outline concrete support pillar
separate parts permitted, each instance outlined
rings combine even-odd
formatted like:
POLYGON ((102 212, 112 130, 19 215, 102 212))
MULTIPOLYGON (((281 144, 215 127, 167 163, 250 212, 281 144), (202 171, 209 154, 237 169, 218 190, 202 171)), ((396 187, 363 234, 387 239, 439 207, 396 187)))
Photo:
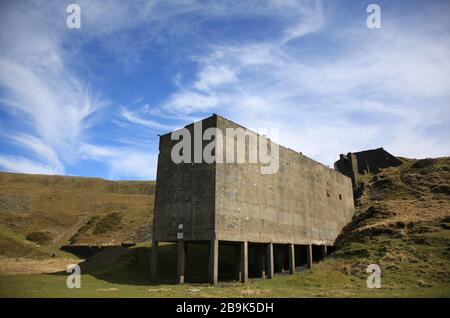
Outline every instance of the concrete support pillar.
POLYGON ((158 241, 153 241, 152 244, 150 264, 150 278, 153 283, 156 279, 157 273, 157 261, 158 241))
POLYGON ((274 277, 274 268, 273 247, 273 243, 268 243, 267 246, 267 262, 266 260, 267 266, 267 276, 270 280, 271 279, 274 277))
POLYGON ((325 258, 327 254, 327 247, 326 245, 322 245, 321 249, 322 247, 322 258, 325 258))
POLYGON ((211 240, 210 242, 210 246, 209 267, 209 282, 212 284, 217 284, 218 280, 218 257, 219 241, 217 240, 211 240))
POLYGON ((241 282, 246 283, 248 282, 248 242, 246 241, 240 243, 241 245, 241 254, 240 258, 241 264, 241 282))
POLYGON ((261 277, 264 278, 266 277, 266 252, 262 247, 258 247, 257 250, 258 265, 258 269, 261 274, 261 277))
POLYGON ((290 274, 294 274, 295 272, 295 253, 294 244, 289 244, 289 270, 290 274))
POLYGON ((178 252, 177 273, 177 280, 179 284, 184 284, 185 280, 186 259, 186 245, 187 243, 183 240, 179 240, 178 243, 178 252))
POLYGON ((310 268, 312 267, 313 261, 312 246, 313 245, 309 244, 307 246, 307 267, 310 268))
POLYGON ((241 267, 241 248, 240 243, 234 247, 234 260, 235 258, 234 266, 235 278, 237 281, 241 281, 241 274, 242 276, 241 267))

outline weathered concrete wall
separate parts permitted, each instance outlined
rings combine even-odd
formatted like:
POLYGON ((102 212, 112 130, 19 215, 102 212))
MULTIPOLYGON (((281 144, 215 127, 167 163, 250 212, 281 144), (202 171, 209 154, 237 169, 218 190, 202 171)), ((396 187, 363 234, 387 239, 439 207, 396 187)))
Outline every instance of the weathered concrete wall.
MULTIPOLYGON (((260 174, 260 164, 242 164, 218 163, 216 167, 216 199, 215 208, 216 212, 215 225, 216 239, 221 240, 304 244, 308 243, 332 245, 343 227, 350 221, 354 211, 351 179, 342 174, 292 150, 280 146, 279 151, 280 166, 277 174, 260 174)), ((237 128, 241 126, 218 116, 218 126, 223 131, 228 127, 237 128)), ((248 154, 248 140, 246 146, 248 154)))
POLYGON ((381 168, 393 167, 401 165, 402 161, 388 152, 382 148, 378 148, 376 149, 368 150, 354 153, 357 159, 358 168, 358 172, 362 174, 366 172, 378 172, 381 168))
POLYGON ((374 149, 352 153, 350 152, 346 155, 341 154, 339 160, 334 163, 335 169, 344 174, 352 178, 353 186, 356 188, 358 184, 358 175, 368 173, 366 172, 376 173, 380 171, 380 169, 385 168, 398 166, 402 164, 402 161, 382 148, 374 149))
MULTIPOLYGON (((214 236, 214 215, 215 193, 215 164, 198 163, 194 164, 188 163, 175 164, 171 159, 171 152, 172 146, 179 141, 171 141, 171 133, 160 136, 160 141, 157 172, 157 179, 155 195, 154 224, 154 230, 153 239, 159 241, 177 241, 178 224, 183 224, 184 240, 211 240, 214 236)), ((216 120, 213 116, 202 121, 203 130, 216 125, 216 120)), ((193 124, 186 126, 194 137, 193 124)), ((193 155, 194 142, 191 142, 192 148, 191 154, 193 155)))
MULTIPOLYGON (((175 142, 170 140, 170 134, 161 136, 158 166, 154 221, 154 241, 176 241, 177 224, 184 223, 184 240, 211 240, 263 242, 305 244, 322 244, 333 245, 335 239, 343 227, 350 221, 354 211, 351 180, 342 174, 292 150, 280 146, 279 152, 280 166, 277 174, 261 174, 259 163, 174 164, 171 160, 170 153, 172 146, 175 142)), ((218 126, 225 135, 225 127, 239 128, 240 126, 219 116, 213 116, 203 120, 203 132, 206 128, 218 126)), ((248 140, 245 147, 248 154, 248 140)), ((188 128, 193 131, 192 124, 188 128)))
POLYGON ((351 153, 346 154, 348 155, 344 155, 342 154, 340 155, 340 159, 334 163, 335 170, 336 170, 351 178, 353 187, 356 187, 358 182, 358 167, 357 160, 355 154, 351 153))

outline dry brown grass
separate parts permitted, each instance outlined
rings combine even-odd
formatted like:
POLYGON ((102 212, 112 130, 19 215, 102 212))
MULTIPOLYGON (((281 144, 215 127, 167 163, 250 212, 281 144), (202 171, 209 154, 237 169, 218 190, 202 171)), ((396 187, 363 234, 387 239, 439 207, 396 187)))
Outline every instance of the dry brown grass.
POLYGON ((450 215, 450 202, 448 194, 435 192, 436 186, 448 187, 450 183, 450 158, 446 157, 445 158, 427 159, 417 161, 409 159, 402 165, 398 167, 385 169, 377 175, 366 175, 362 177, 366 185, 366 191, 357 203, 356 210, 357 215, 365 212, 368 208, 373 207, 387 211, 386 217, 376 219, 372 219, 368 226, 383 226, 404 223, 404 224, 417 223, 440 223, 444 219, 450 215))
POLYGON ((339 250, 333 255, 334 261, 327 263, 337 270, 353 275, 363 275, 365 267, 371 263, 379 264, 390 278, 392 288, 414 283, 421 288, 428 288, 434 284, 450 284, 450 253, 448 249, 450 245, 450 202, 448 194, 434 191, 437 185, 446 190, 450 183, 450 158, 438 158, 436 159, 418 160, 404 159, 404 164, 398 167, 385 169, 376 175, 368 174, 361 177, 365 185, 365 191, 357 202, 354 220, 343 231, 338 241, 339 250))
POLYGON ((72 177, 18 174, 0 172, 0 240, 0 254, 12 256, 23 256, 20 250, 7 244, 16 244, 33 232, 46 232, 51 239, 50 246, 57 250, 61 245, 67 244, 71 238, 77 235, 77 243, 86 244, 119 244, 124 241, 140 241, 150 234, 153 209, 155 181, 111 181, 95 178, 72 177), (106 219, 99 226, 97 231, 79 233, 80 229, 93 217, 97 217, 101 220, 106 219), (111 215, 115 216, 120 215, 120 220, 112 220, 111 215), (8 236, 14 232, 14 239, 8 236))
POLYGON ((39 259, 19 258, 8 258, 0 257, 0 275, 13 275, 30 274, 53 273, 65 271, 68 265, 73 264, 77 264, 82 260, 74 258, 55 258, 45 259, 37 260, 39 259))

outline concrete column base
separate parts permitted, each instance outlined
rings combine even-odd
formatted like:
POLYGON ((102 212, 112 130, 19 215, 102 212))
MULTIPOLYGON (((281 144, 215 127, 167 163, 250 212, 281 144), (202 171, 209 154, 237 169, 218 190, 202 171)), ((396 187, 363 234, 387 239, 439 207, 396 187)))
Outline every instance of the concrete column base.
POLYGON ((267 249, 266 254, 267 252, 267 258, 266 262, 267 266, 267 278, 272 279, 274 276, 274 262, 273 247, 273 243, 268 243, 266 249, 267 249))
POLYGON ((313 262, 313 258, 312 245, 310 244, 308 245, 307 246, 307 267, 310 268, 312 267, 313 262))
POLYGON ((179 240, 178 243, 178 254, 177 275, 177 280, 179 284, 184 284, 185 280, 186 259, 186 245, 187 243, 183 240, 179 240))
POLYGON ((209 282, 212 284, 217 284, 218 282, 218 259, 219 241, 217 240, 211 240, 210 243, 209 267, 209 271, 208 274, 209 278, 209 282))
POLYGON ((294 244, 289 244, 289 270, 290 274, 294 274, 295 272, 295 248, 294 244))
POLYGON ((246 241, 241 243, 240 242, 241 250, 241 254, 240 258, 241 266, 241 282, 246 283, 248 282, 248 242, 246 241))

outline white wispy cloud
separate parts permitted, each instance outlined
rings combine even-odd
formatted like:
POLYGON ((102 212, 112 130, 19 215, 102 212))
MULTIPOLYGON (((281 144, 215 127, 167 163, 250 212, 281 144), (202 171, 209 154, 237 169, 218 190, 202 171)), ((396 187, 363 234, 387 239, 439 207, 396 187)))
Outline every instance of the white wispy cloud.
MULTIPOLYGON (((3 137, 30 152, 28 156, 19 156, 1 155, 0 166, 8 171, 65 174, 65 164, 76 164, 79 156, 79 149, 89 137, 88 132, 101 118, 101 112, 108 105, 108 101, 100 97, 100 93, 94 91, 86 81, 71 70, 70 59, 79 48, 80 44, 76 42, 68 43, 67 34, 68 30, 65 26, 65 6, 53 1, 40 6, 39 2, 27 3, 21 2, 9 2, 2 7, 0 39, 2 50, 0 57, 0 86, 3 90, 0 101, 3 106, 2 110, 6 112, 20 124, 20 131, 2 131, 3 137)), ((92 37, 115 31, 118 26, 125 24, 129 15, 111 2, 109 14, 113 13, 117 19, 109 25, 104 18, 96 22, 99 27, 89 29, 97 32, 90 35, 92 37)), ((83 1, 84 8, 89 6, 91 10, 86 11, 86 22, 93 23, 96 14, 100 14, 99 7, 107 4, 97 2, 93 5, 83 1)))
POLYGON ((199 90, 206 91, 212 88, 226 84, 232 83, 232 82, 236 81, 236 76, 234 71, 228 67, 222 65, 216 66, 212 65, 208 65, 201 69, 198 75, 198 80, 194 83, 194 87, 199 90))
MULTIPOLYGON (((4 135, 4 137, 8 138, 11 142, 15 143, 21 147, 23 147, 31 152, 34 156, 34 157, 43 162, 47 163, 46 167, 49 167, 52 172, 60 174, 64 174, 64 167, 59 159, 57 154, 54 149, 43 140, 31 135, 21 133, 13 135, 4 135)), ((11 167, 11 163, 7 166, 11 167)))
POLYGON ((184 114, 188 114, 198 112, 202 112, 209 111, 213 109, 218 105, 219 101, 214 92, 210 93, 201 93, 196 91, 190 90, 183 90, 172 95, 163 107, 167 110, 171 112, 178 112, 184 114))
POLYGON ((286 43, 290 41, 321 29, 325 23, 325 19, 323 11, 322 4, 320 1, 310 2, 298 2, 292 1, 294 2, 287 2, 282 4, 278 3, 279 5, 283 5, 283 9, 288 10, 292 10, 296 13, 298 17, 298 21, 291 26, 287 27, 285 31, 284 30, 284 35, 281 39, 281 43, 286 43))
MULTIPOLYGON (((65 7, 58 2, 6 2, 0 11, 0 78, 2 111, 19 124, 11 131, 0 130, 1 135, 11 143, 28 150, 29 156, 0 155, 0 167, 13 171, 48 173, 65 173, 68 165, 80 159, 104 162, 108 168, 110 178, 154 176, 157 149, 150 150, 135 136, 126 134, 130 124, 144 131, 167 131, 217 111, 251 128, 280 128, 280 143, 331 165, 339 153, 383 146, 397 155, 418 157, 448 155, 450 147, 448 127, 450 123, 450 50, 448 13, 449 3, 428 4, 426 14, 383 11, 383 29, 370 30, 365 27, 365 12, 343 25, 341 15, 345 15, 333 1, 216 1, 208 2, 192 0, 174 1, 97 1, 79 0, 83 16, 81 36, 64 28, 65 7), (181 39, 188 39, 193 53, 184 56, 186 50, 173 58, 196 63, 197 70, 179 68, 174 76, 175 90, 155 106, 107 108, 113 103, 82 74, 91 72, 92 63, 106 56, 126 72, 145 62, 146 49, 176 43, 181 39), (271 32, 260 31, 256 36, 244 36, 246 29, 222 40, 211 40, 206 32, 210 21, 243 20, 247 18, 261 19, 271 32), (123 146, 98 143, 91 133, 101 121, 116 121, 123 146), (93 40, 100 51, 83 57, 83 45, 93 40), (126 32, 131 29, 143 32, 126 32)), ((144 104, 145 100, 140 98, 137 104, 144 104)))
POLYGON ((44 155, 40 157, 48 164, 56 171, 63 172, 61 160, 70 161, 75 148, 83 139, 83 134, 92 124, 93 115, 106 103, 96 98, 75 79, 64 72, 55 72, 44 70, 35 70, 40 66, 22 66, 15 61, 0 59, 0 83, 7 93, 1 99, 2 104, 6 106, 5 111, 18 118, 29 128, 31 134, 10 134, 14 141, 18 142, 35 152, 37 147, 42 148, 45 144, 45 151, 41 154, 47 154, 51 153, 51 157, 44 155))
POLYGON ((319 2, 311 3, 296 2, 300 18, 286 27, 282 34, 269 40, 226 45, 212 45, 199 60, 197 79, 209 68, 233 70, 233 85, 209 85, 207 91, 198 91, 198 79, 186 84, 169 98, 165 106, 169 111, 191 113, 220 112, 249 127, 271 127, 280 128, 280 142, 330 165, 340 152, 363 150, 372 147, 384 146, 399 155, 419 157, 448 155, 450 150, 449 132, 431 136, 427 132, 433 127, 444 127, 450 125, 450 41, 443 41, 442 34, 436 35, 436 29, 443 33, 449 24, 439 13, 443 8, 435 7, 430 9, 438 18, 430 29, 426 20, 411 16, 405 17, 386 14, 382 30, 371 30, 365 27, 365 19, 342 28, 330 29, 325 18, 332 18, 333 11, 325 14, 319 2), (342 51, 334 54, 315 48, 308 55, 299 51, 303 44, 303 37, 319 33, 326 28, 329 40, 337 42, 342 51), (407 27, 414 22, 414 28, 407 27))
POLYGON ((155 179, 156 177, 157 155, 149 146, 148 149, 143 149, 142 144, 139 148, 131 147, 123 147, 101 146, 89 144, 84 144, 79 148, 80 156, 86 159, 95 160, 106 164, 108 168, 108 173, 107 178, 112 179, 134 178, 135 179, 155 179))
POLYGON ((43 174, 54 175, 61 174, 62 172, 49 165, 39 163, 33 160, 31 160, 21 156, 4 155, 0 155, 0 166, 4 167, 7 171, 16 172, 26 173, 43 174))
POLYGON ((121 115, 127 120, 132 123, 159 130, 169 130, 175 127, 171 125, 167 125, 159 123, 158 122, 147 118, 143 118, 142 115, 137 112, 133 112, 128 110, 124 107, 121 107, 121 115))

